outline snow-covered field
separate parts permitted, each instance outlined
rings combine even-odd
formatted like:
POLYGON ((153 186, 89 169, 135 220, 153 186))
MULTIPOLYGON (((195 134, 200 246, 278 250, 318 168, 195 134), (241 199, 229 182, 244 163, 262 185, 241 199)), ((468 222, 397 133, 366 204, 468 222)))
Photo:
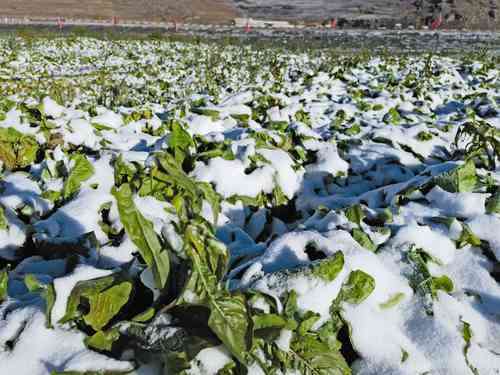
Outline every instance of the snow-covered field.
POLYGON ((485 374, 500 374, 500 287, 498 283, 500 251, 500 76, 495 60, 486 56, 338 56, 324 49, 305 52, 214 44, 151 41, 123 42, 68 38, 64 39, 0 39, 0 156, 2 168, 0 191, 0 374, 269 374, 485 374))

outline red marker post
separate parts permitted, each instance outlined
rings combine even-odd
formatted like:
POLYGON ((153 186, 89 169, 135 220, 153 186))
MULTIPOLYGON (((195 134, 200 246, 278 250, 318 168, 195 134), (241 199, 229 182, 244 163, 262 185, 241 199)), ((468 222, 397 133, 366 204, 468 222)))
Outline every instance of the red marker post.
POLYGON ((251 31, 251 27, 249 22, 248 19, 245 27, 245 31, 246 33, 250 33, 251 31))
POLYGON ((441 26, 443 22, 443 18, 441 14, 440 15, 436 20, 434 20, 431 24, 431 29, 433 30, 437 30, 441 26))
POLYGON ((57 22, 59 30, 61 31, 63 29, 65 21, 63 20, 65 19, 59 18, 58 18, 57 22))

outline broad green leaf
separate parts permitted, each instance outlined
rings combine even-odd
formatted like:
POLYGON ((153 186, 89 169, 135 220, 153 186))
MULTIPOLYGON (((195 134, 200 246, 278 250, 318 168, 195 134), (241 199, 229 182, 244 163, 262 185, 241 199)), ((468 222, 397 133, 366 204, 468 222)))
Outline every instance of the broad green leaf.
POLYGON ((113 286, 105 291, 91 295, 88 298, 90 307, 90 311, 83 317, 84 321, 96 331, 100 330, 108 324, 111 319, 115 316, 128 301, 132 288, 132 284, 126 281, 113 286))
POLYGON ((137 167, 135 165, 124 160, 121 153, 115 161, 113 166, 114 168, 114 174, 115 184, 120 185, 124 183, 131 183, 138 171, 137 167))
POLYGON ((120 333, 118 328, 113 328, 106 331, 97 331, 94 335, 90 336, 85 339, 85 343, 89 348, 101 351, 111 351, 113 343, 120 338, 120 333))
POLYGON ((300 323, 298 327, 297 332, 300 336, 303 336, 307 334, 312 328, 316 322, 320 319, 320 315, 317 313, 313 313, 315 312, 308 311, 302 319, 303 319, 300 323))
POLYGON ((360 229, 354 227, 353 232, 353 237, 360 245, 369 250, 374 252, 377 250, 377 246, 372 242, 370 238, 365 232, 360 229))
POLYGON ((152 223, 145 219, 136 207, 133 198, 132 191, 129 184, 123 184, 119 189, 113 188, 112 192, 117 202, 120 219, 129 237, 137 247, 146 264, 152 269, 156 285, 159 289, 163 289, 167 283, 170 267, 170 263, 168 251, 162 248, 162 246, 155 231, 152 223))
POLYGON ((351 375, 351 370, 339 351, 331 350, 328 345, 311 337, 307 337, 296 341, 292 346, 289 354, 292 358, 291 364, 293 369, 299 370, 301 375, 351 375))
POLYGON ((281 328, 287 326, 287 320, 281 316, 277 314, 269 313, 271 314, 267 314, 257 315, 252 316, 254 330, 262 329, 267 328, 281 328))
POLYGON ((443 189, 449 192, 454 193, 465 192, 469 192, 473 191, 477 183, 476 169, 473 161, 469 160, 464 164, 448 172, 435 177, 434 182, 443 189))
POLYGON ((326 343, 331 350, 335 350, 337 351, 341 349, 342 344, 337 338, 338 333, 341 328, 343 324, 340 318, 338 319, 331 319, 320 327, 317 332, 319 340, 326 343))
POLYGON ((168 143, 170 148, 174 151, 175 155, 175 159, 180 163, 184 160, 189 148, 194 146, 194 142, 190 134, 175 120, 172 124, 172 128, 170 136, 168 143))
POLYGON ((312 275, 316 276, 328 282, 334 281, 343 268, 344 264, 344 256, 342 252, 338 251, 331 257, 314 264, 312 270, 312 275))
POLYGON ((358 226, 362 224, 361 223, 365 216, 360 205, 356 203, 356 205, 350 207, 346 210, 345 214, 348 219, 352 222, 357 224, 358 226))
POLYGON ((500 214, 500 189, 499 191, 495 192, 491 197, 487 199, 486 204, 486 211, 488 214, 492 214, 497 213, 495 214, 500 214))
POLYGON ((52 309, 55 303, 55 291, 54 287, 52 283, 47 285, 40 283, 38 279, 32 274, 27 274, 24 278, 24 282, 28 290, 33 293, 37 293, 45 300, 45 304, 46 328, 52 328, 53 326, 51 320, 52 309))
POLYGON ((343 285, 340 293, 342 301, 347 302, 353 304, 358 304, 365 300, 373 291, 375 288, 375 279, 368 274, 360 270, 356 270, 351 272, 349 276, 347 281, 343 285))
POLYGON ((218 199, 210 184, 201 184, 188 176, 176 160, 168 153, 157 154, 157 160, 163 172, 157 170, 154 177, 166 183, 171 184, 177 194, 178 200, 177 208, 180 216, 186 221, 190 219, 192 215, 200 215, 204 198, 211 204, 214 217, 220 212, 220 208, 218 199))
POLYGON ((33 136, 29 135, 24 135, 15 129, 10 127, 11 128, 0 128, 0 159, 8 170, 13 170, 26 167, 32 164, 36 158, 38 150, 38 144, 33 136))
POLYGON ((94 168, 85 155, 79 154, 73 154, 70 159, 74 163, 74 167, 71 170, 67 178, 64 183, 63 190, 63 198, 67 199, 70 197, 80 189, 81 183, 89 179, 94 173, 94 168))
POLYGON ((65 315, 58 322, 62 324, 77 319, 82 315, 78 308, 82 298, 88 298, 101 292, 116 283, 119 279, 118 273, 100 278, 82 281, 78 282, 72 290, 67 302, 65 315))
POLYGON ((245 355, 248 350, 247 336, 249 327, 248 318, 249 320, 246 304, 246 297, 242 294, 231 294, 224 292, 210 298, 210 305, 211 312, 208 324, 212 330, 228 349, 240 362, 245 363, 245 355))
POLYGON ((444 292, 450 293, 453 291, 454 287, 452 280, 448 277, 445 275, 443 275, 439 277, 432 277, 432 283, 434 291, 441 290, 446 291, 444 292))

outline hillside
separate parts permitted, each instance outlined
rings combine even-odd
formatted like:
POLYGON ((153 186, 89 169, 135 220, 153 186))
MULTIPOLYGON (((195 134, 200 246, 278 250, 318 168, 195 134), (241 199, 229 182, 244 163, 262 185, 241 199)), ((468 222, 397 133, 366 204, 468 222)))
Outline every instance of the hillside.
POLYGON ((363 27, 392 26, 399 22, 406 26, 413 25, 419 27, 429 23, 441 13, 446 27, 451 28, 499 29, 498 0, 316 0, 151 0, 89 0, 85 1, 69 0, 0 0, 0 16, 9 17, 53 18, 60 17, 106 19, 116 16, 122 19, 137 20, 179 20, 208 23, 228 23, 237 16, 245 17, 288 20, 293 21, 323 21, 333 18, 340 19, 345 26, 363 27))
POLYGON ((157 21, 177 18, 186 20, 219 23, 228 22, 238 15, 237 10, 230 0, 183 0, 182 2, 175 0, 89 0, 82 1, 71 0, 0 0, 0 16, 9 17, 54 18, 56 17, 106 19, 116 16, 122 19, 135 20, 157 21))

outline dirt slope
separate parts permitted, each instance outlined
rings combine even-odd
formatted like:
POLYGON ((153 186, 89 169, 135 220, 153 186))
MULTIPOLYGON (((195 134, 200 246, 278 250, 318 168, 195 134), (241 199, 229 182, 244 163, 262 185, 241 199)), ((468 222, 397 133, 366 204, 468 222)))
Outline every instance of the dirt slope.
POLYGON ((500 16, 498 12, 499 0, 0 0, 0 16, 15 17, 47 18, 64 17, 102 19, 109 19, 115 15, 122 19, 143 20, 179 20, 195 22, 220 23, 229 23, 237 16, 298 21, 322 21, 332 18, 345 19, 345 26, 370 27, 402 23, 406 26, 411 25, 420 26, 428 24, 440 14, 443 15, 444 27, 453 28, 500 29, 500 16))
POLYGON ((205 22, 228 22, 238 15, 237 9, 231 0, 0 0, 0 17, 15 17, 48 18, 62 17, 75 18, 107 19, 116 16, 122 19, 141 20, 181 19, 205 22))

